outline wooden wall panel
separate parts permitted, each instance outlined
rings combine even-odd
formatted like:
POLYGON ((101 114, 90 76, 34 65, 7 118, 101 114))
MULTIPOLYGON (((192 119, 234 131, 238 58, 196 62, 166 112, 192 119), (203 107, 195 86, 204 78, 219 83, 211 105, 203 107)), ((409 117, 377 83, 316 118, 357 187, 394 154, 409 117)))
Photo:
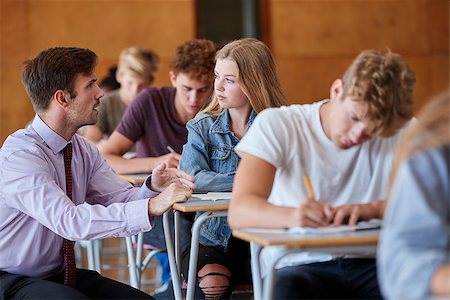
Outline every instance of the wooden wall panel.
POLYGON ((269 33, 268 40, 278 65, 282 84, 291 103, 309 103, 328 96, 331 82, 340 76, 356 55, 364 49, 373 48, 383 50, 387 48, 402 55, 415 71, 417 77, 416 94, 416 106, 418 110, 434 94, 449 86, 449 2, 445 0, 367 0, 363 1, 353 0, 271 0, 269 6, 269 33))
POLYGON ((272 2, 272 17, 271 36, 275 53, 279 56, 334 56, 353 55, 361 49, 387 46, 405 54, 412 53, 425 53, 427 49, 427 29, 426 6, 426 0, 409 1, 375 0, 358 1, 354 0, 317 0, 313 1, 307 0, 282 0, 272 2))
MULTIPOLYGON (((347 68, 352 63, 352 58, 297 58, 293 59, 285 58, 277 59, 280 80, 291 103, 310 103, 329 97, 330 87, 334 80, 341 77, 347 68)), ((419 110, 430 96, 429 90, 433 91, 431 94, 441 91, 448 85, 448 67, 448 58, 437 57, 409 56, 405 58, 407 62, 413 69, 416 74, 417 83, 415 91, 416 106, 419 110)))
POLYGON ((448 58, 449 50, 449 1, 441 0, 428 0, 428 8, 427 15, 429 20, 428 33, 430 44, 430 50, 434 53, 438 53, 446 55, 448 58))
POLYGON ((434 55, 429 58, 430 64, 429 62, 430 68, 430 81, 429 90, 433 93, 439 92, 449 88, 450 86, 449 75, 449 71, 450 61, 448 55, 434 55))
POLYGON ((1 20, 0 53, 1 57, 0 104, 0 146, 10 133, 24 126, 35 114, 20 82, 20 71, 22 63, 26 58, 35 56, 39 51, 56 46, 73 46, 90 48, 99 55, 97 74, 100 80, 107 73, 107 69, 112 65, 116 64, 121 50, 132 45, 137 45, 153 49, 161 58, 160 71, 156 74, 155 86, 169 85, 168 66, 176 47, 195 36, 194 0, 89 0, 66 0, 62 1, 48 0, 0 0, 1 20))
MULTIPOLYGON (((303 103, 315 101, 328 96, 330 83, 342 74, 348 65, 361 50, 369 48, 383 49, 387 47, 403 55, 415 70, 418 79, 416 93, 418 109, 432 95, 449 86, 449 1, 445 0, 263 0, 265 11, 264 38, 274 53, 283 87, 292 103, 303 103)), ((0 0, 0 146, 9 133, 25 125, 33 115, 33 110, 20 82, 20 68, 24 59, 36 55, 38 51, 54 46, 72 46, 89 47, 99 55, 99 65, 96 71, 100 79, 105 75, 109 66, 116 64, 119 53, 122 49, 131 45, 139 45, 153 49, 161 56, 161 66, 156 78, 155 86, 169 85, 168 66, 176 46, 195 35, 195 0, 42 0, 0 0)))
MULTIPOLYGON (((151 48, 161 56, 163 68, 168 65, 175 49, 178 45, 193 37, 195 33, 193 5, 192 1, 182 0, 148 0, 144 1, 140 0, 86 1, 69 0, 63 1, 42 0, 38 1, 30 1, 30 29, 31 50, 34 53, 54 45, 86 47, 91 49, 99 55, 98 75, 105 74, 109 65, 116 64, 120 52, 123 48, 135 45, 151 48), (60 16, 55 16, 55 12, 71 12, 76 11, 77 13, 64 13, 60 16), (48 38, 42 39, 42 32, 48 33, 48 38)), ((169 84, 168 76, 162 76, 160 81, 157 75, 156 85, 169 84)))
POLYGON ((27 17, 27 3, 24 1, 1 1, 0 4, 0 147, 7 135, 19 128, 23 127, 32 116, 32 107, 23 88, 20 78, 21 72, 21 65, 28 55, 27 30, 28 26, 27 17))
POLYGON ((330 87, 333 81, 341 76, 351 62, 351 58, 340 58, 292 57, 291 58, 277 57, 277 65, 281 83, 291 103, 311 103, 321 99, 329 98, 330 87))

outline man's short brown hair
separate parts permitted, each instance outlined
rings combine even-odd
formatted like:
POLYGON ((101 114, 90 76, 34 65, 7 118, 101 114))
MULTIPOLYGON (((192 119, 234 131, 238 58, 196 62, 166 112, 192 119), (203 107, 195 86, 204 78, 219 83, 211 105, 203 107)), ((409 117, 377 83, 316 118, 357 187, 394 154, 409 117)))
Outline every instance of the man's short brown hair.
POLYGON ((67 90, 72 98, 77 97, 74 88, 74 83, 76 75, 80 74, 87 75, 93 72, 97 62, 97 55, 92 51, 88 49, 71 47, 57 47, 55 48, 50 48, 41 52, 34 58, 25 61, 22 74, 22 81, 28 94, 32 101, 33 106, 36 112, 45 110, 48 106, 54 93, 58 90, 67 90))
POLYGON ((365 117, 369 121, 368 128, 368 133, 372 135, 376 135, 384 137, 388 137, 393 135, 409 121, 413 117, 414 109, 414 101, 413 93, 415 82, 415 74, 401 56, 390 51, 384 52, 376 50, 366 50, 359 54, 345 73, 343 77, 344 87, 344 97, 348 96, 355 101, 362 101, 367 103, 367 111, 365 117))

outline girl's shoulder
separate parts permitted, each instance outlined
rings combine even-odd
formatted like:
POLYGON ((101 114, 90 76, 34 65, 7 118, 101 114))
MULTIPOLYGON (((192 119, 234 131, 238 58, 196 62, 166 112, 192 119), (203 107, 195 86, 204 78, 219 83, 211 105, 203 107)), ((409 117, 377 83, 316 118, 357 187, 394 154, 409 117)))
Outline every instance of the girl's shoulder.
POLYGON ((219 117, 206 113, 201 113, 203 114, 199 114, 192 119, 188 121, 188 124, 193 125, 211 124, 219 117))

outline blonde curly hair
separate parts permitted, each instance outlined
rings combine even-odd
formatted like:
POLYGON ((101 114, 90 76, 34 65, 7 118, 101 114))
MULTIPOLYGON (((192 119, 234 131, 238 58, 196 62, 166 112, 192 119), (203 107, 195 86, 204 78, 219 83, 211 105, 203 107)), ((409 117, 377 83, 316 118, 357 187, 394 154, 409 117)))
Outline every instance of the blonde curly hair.
POLYGON ((367 103, 367 109, 365 117, 369 120, 368 129, 368 134, 388 137, 393 135, 401 128, 413 117, 414 109, 414 100, 413 93, 416 79, 413 71, 401 57, 401 56, 390 51, 384 52, 376 50, 366 50, 360 53, 343 75, 344 88, 343 97, 349 96, 353 101, 362 101, 367 103))

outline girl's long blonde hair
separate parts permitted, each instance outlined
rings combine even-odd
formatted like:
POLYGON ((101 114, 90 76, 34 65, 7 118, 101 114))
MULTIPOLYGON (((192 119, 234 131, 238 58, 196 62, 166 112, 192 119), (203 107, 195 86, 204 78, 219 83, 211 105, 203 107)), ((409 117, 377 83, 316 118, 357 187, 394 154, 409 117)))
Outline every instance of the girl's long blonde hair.
POLYGON ((426 150, 439 147, 450 143, 450 97, 448 89, 447 91, 440 94, 429 101, 420 112, 417 118, 417 123, 410 129, 406 132, 398 147, 394 160, 388 192, 388 199, 389 199, 399 169, 404 162, 415 155, 426 150))
MULTIPOLYGON (((287 105, 286 98, 279 81, 274 60, 268 47, 262 42, 256 39, 250 38, 243 38, 229 43, 217 52, 215 59, 229 59, 235 61, 238 67, 238 72, 237 81, 243 92, 247 97, 253 109, 258 113, 266 108, 287 105)), ((218 100, 214 92, 212 98, 208 105, 198 113, 207 113, 213 115, 220 115, 224 110, 219 104, 218 100)))

